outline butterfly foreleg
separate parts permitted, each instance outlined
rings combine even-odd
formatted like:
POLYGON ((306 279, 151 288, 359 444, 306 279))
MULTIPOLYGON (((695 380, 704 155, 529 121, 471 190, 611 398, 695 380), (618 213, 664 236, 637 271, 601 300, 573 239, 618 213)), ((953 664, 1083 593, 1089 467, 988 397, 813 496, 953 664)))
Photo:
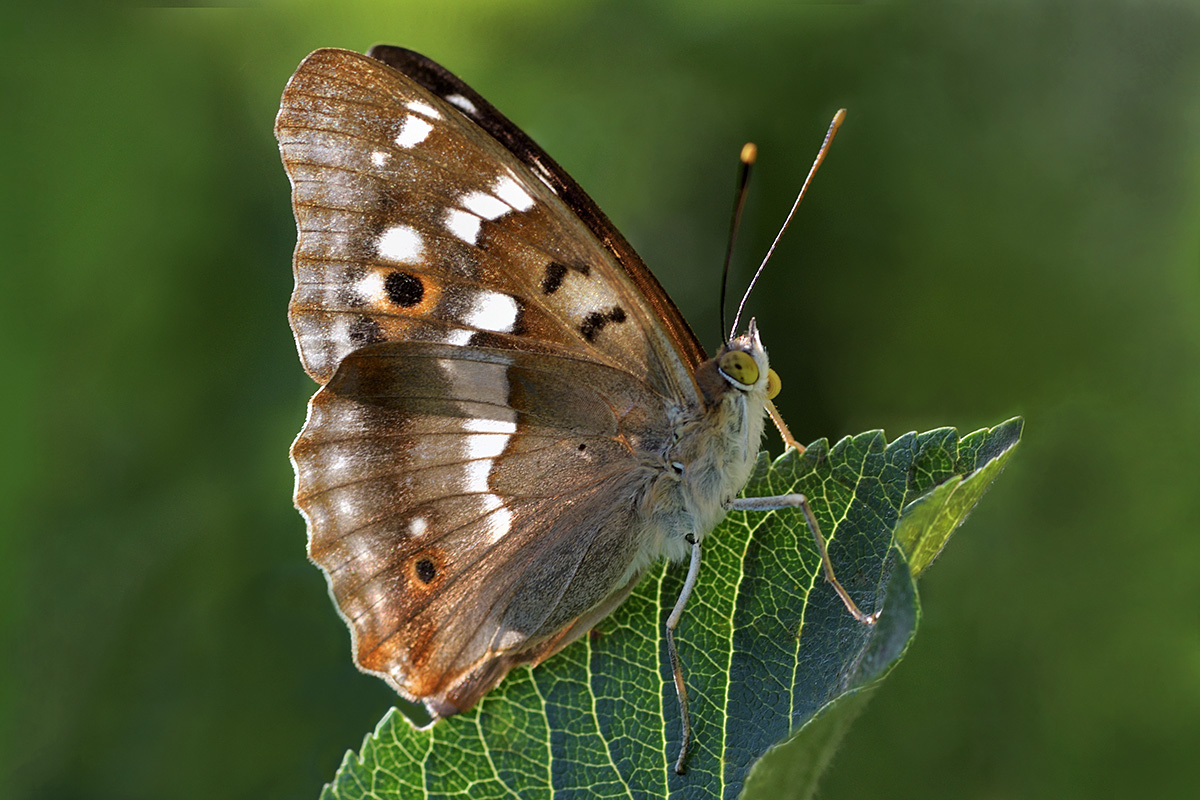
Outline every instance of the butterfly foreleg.
POLYGON ((766 409, 771 420, 777 429, 784 443, 786 448, 793 448, 799 453, 804 453, 806 448, 802 445, 794 438, 776 407, 772 401, 768 399, 766 402, 766 409))
MULTIPOLYGON (((878 620, 879 610, 867 615, 861 611, 837 579, 828 553, 825 539, 804 494, 795 493, 783 495, 763 497, 736 498, 730 503, 729 510, 750 511, 768 511, 792 508, 800 509, 813 536, 819 552, 827 582, 831 584, 850 614, 859 621, 866 624, 873 624, 878 620)), ((782 426, 782 419, 776 423, 781 427, 781 433, 785 433, 787 428, 782 426)), ((771 406, 772 420, 776 419, 777 415, 771 406)))
POLYGON ((697 579, 701 560, 700 540, 689 534, 688 539, 691 545, 691 556, 688 573, 683 587, 666 624, 666 638, 673 676, 679 702, 681 718, 681 739, 679 755, 675 765, 675 773, 681 775, 685 773, 685 762, 691 743, 691 729, 687 693, 680 661, 675 643, 674 633, 697 579))

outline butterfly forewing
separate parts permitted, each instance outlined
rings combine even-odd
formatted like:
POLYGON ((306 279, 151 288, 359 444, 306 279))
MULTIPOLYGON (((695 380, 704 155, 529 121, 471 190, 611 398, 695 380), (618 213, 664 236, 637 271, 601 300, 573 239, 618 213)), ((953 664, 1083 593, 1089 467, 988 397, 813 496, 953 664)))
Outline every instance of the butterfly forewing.
POLYGON ((327 381, 343 356, 363 345, 386 340, 423 340, 572 353, 632 370, 668 396, 692 396, 690 357, 655 320, 657 313, 616 259, 547 183, 454 106, 377 60, 347 51, 329 50, 315 52, 301 65, 286 89, 276 128, 291 181, 300 234, 295 260, 297 284, 291 307, 292 324, 305 366, 318 381, 327 381))
POLYGON ((668 332, 681 359, 693 368, 707 357, 704 350, 676 306, 621 233, 577 182, 526 134, 473 89, 443 67, 417 52, 396 46, 378 45, 371 49, 369 55, 397 69, 435 95, 448 101, 500 143, 565 202, 617 262, 637 287, 642 297, 654 309, 657 326, 668 332))
POLYGON ((336 602, 352 630, 358 664, 441 716, 470 706, 515 664, 538 661, 579 635, 626 596, 647 558, 636 527, 637 506, 669 444, 672 413, 701 403, 691 371, 702 351, 665 294, 583 192, 523 135, 450 74, 416 55, 409 65, 430 88, 373 59, 346 51, 322 50, 304 60, 285 91, 276 129, 289 177, 299 232, 290 318, 304 366, 325 387, 311 400, 309 418, 293 448, 297 504, 309 520, 309 555, 325 570, 336 602))

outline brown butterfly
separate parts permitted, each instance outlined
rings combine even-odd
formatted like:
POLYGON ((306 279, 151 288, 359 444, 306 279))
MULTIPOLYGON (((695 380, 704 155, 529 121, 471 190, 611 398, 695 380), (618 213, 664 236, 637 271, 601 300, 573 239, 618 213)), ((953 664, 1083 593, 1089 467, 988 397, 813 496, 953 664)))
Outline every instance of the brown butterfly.
MULTIPOLYGON (((327 48, 305 58, 284 92, 275 129, 291 184, 299 233, 289 318, 305 370, 321 385, 291 452, 297 478, 294 502, 308 520, 310 557, 326 574, 332 595, 351 632, 357 665, 440 718, 469 709, 516 665, 539 663, 588 631, 626 598, 651 564, 691 558, 686 585, 667 624, 667 639, 685 727, 677 771, 682 771, 691 732, 673 632, 699 571, 701 542, 729 510, 801 509, 822 542, 802 495, 738 499, 753 467, 768 412, 790 446, 798 447, 770 402, 779 385, 753 321, 710 359, 678 310, 621 234, 576 183, 517 127, 449 71, 413 51, 379 45, 367 55, 327 48)), ((834 582, 852 612, 864 616, 834 582)))

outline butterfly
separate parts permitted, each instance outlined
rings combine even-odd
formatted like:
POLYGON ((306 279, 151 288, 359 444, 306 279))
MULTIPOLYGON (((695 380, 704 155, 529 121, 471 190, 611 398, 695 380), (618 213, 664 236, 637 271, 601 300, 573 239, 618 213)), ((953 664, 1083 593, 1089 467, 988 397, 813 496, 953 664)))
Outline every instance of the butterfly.
POLYGON ((295 503, 308 522, 308 556, 325 572, 332 597, 351 632, 356 664, 440 718, 470 709, 516 665, 536 665, 584 634, 622 603, 649 568, 663 558, 690 561, 686 585, 667 623, 667 640, 684 728, 677 771, 682 772, 690 740, 687 694, 673 635, 698 574, 702 541, 729 510, 801 509, 818 539, 829 579, 833 574, 812 514, 802 496, 739 498, 754 465, 768 414, 790 446, 799 448, 771 403, 780 385, 753 320, 710 358, 674 304, 622 235, 572 178, 492 105, 439 64, 410 50, 378 45, 367 55, 336 49, 316 50, 301 63, 284 91, 275 130, 291 185, 298 232, 289 318, 303 367, 320 384, 290 455, 296 472, 295 503))

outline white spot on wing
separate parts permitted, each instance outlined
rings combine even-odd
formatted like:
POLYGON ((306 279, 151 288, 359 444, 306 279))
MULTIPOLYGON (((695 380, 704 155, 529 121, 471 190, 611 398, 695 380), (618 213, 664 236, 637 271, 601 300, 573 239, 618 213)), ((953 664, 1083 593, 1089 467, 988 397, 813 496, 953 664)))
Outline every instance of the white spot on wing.
POLYGON ((470 311, 463 322, 476 328, 498 332, 511 333, 519 313, 519 306, 514 298, 506 294, 489 291, 481 291, 475 297, 470 311))
POLYGON ((493 459, 501 455, 511 435, 516 432, 516 426, 514 422, 503 420, 481 419, 470 419, 465 422, 464 427, 476 434, 467 437, 466 444, 467 457, 473 459, 493 459))
POLYGON ((395 143, 399 146, 405 148, 411 148, 425 140, 432 129, 432 125, 420 117, 411 114, 405 118, 400 131, 395 138, 395 143))
POLYGON ((468 244, 476 244, 480 227, 482 220, 476 215, 455 208, 447 209, 446 222, 447 228, 458 238, 468 244))
POLYGON ((478 115, 478 110, 474 103, 464 96, 456 93, 445 97, 446 101, 459 108, 470 115, 478 115))
MULTIPOLYGON (((495 459, 502 454, 516 431, 516 412, 507 407, 509 388, 506 364, 470 365, 451 359, 439 359, 437 363, 451 385, 453 394, 469 396, 477 401, 498 406, 490 417, 469 417, 464 420, 463 463, 462 493, 477 495, 483 524, 490 542, 496 542, 511 530, 513 515, 498 495, 491 491, 488 478, 495 459)), ((488 297, 507 297, 496 293, 484 293, 488 297)))
POLYGON ((487 516, 484 522, 487 528, 487 534, 490 543, 495 543, 508 533, 511 527, 512 514, 503 504, 497 495, 488 493, 482 496, 482 509, 487 516))
MULTIPOLYGON (((487 510, 496 507, 492 504, 500 502, 497 497, 489 492, 487 478, 492 462, 488 459, 468 462, 464 467, 465 477, 463 491, 467 493, 480 493, 484 495, 484 502, 487 510)), ((477 437, 468 437, 468 442, 477 437)))
POLYGON ((488 517, 489 538, 492 543, 497 542, 507 534, 511 528, 512 518, 512 513, 505 507, 501 505, 488 517))
POLYGON ((384 151, 374 151, 371 155, 371 162, 377 167, 384 167, 390 158, 390 154, 384 151))
POLYGON ((354 285, 354 291, 358 298, 368 303, 383 303, 386 299, 384 274, 377 271, 370 271, 354 285))
POLYGON ((464 208, 482 218, 493 220, 511 211, 510 205, 491 195, 483 192, 471 192, 460 198, 459 202, 464 208))
POLYGON ((510 174, 499 177, 493 187, 494 193, 503 201, 518 211, 526 211, 533 206, 534 200, 529 194, 510 174))
MULTIPOLYGON (((510 419, 475 418, 466 420, 464 424, 465 429, 476 433, 487 434, 500 434, 511 435, 516 432, 516 423, 510 419)), ((505 416, 513 414, 511 410, 507 409, 498 413, 505 416)), ((503 402, 500 398, 494 398, 503 402)))
POLYGON ((409 524, 409 533, 413 536, 420 536, 426 532, 428 525, 427 520, 423 517, 414 517, 409 524))
POLYGON ((420 100, 414 100, 406 103, 407 108, 413 111, 424 115, 432 119, 438 119, 442 116, 434 107, 420 100))
POLYGON ((333 319, 332 328, 330 332, 330 339, 335 342, 343 342, 348 340, 349 324, 344 315, 338 315, 333 319))
POLYGON ((376 244, 376 250, 380 257, 397 263, 415 263, 421 259, 423 252, 423 244, 420 234, 413 228, 403 225, 396 225, 385 230, 380 236, 376 244))

